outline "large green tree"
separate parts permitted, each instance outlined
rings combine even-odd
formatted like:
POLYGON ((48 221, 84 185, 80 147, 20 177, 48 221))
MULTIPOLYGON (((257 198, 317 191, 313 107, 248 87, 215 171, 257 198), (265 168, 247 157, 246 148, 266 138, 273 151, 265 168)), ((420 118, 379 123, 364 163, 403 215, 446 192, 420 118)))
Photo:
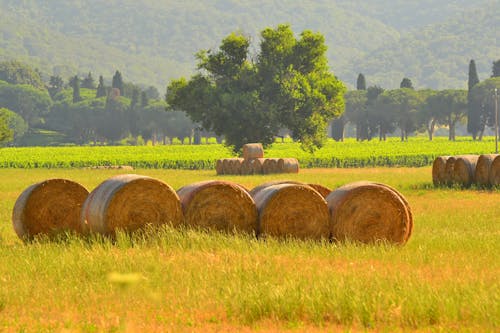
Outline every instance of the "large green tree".
POLYGON ((4 108, 0 108, 0 146, 12 140, 13 138, 13 132, 11 128, 9 127, 8 122, 8 113, 5 111, 9 111, 8 110, 4 108))
POLYGON ((233 33, 224 38, 218 50, 206 50, 198 53, 198 73, 189 80, 181 79, 170 82, 167 92, 167 101, 173 109, 186 111, 193 121, 202 124, 203 128, 225 136, 227 144, 238 152, 244 143, 259 141, 268 146, 274 141, 274 137, 280 128, 290 129, 293 138, 301 142, 304 148, 311 150, 322 145, 326 137, 326 128, 328 121, 342 113, 344 85, 328 70, 324 37, 320 34, 305 30, 296 39, 289 25, 280 25, 275 28, 266 28, 261 32, 260 49, 253 63, 249 58, 250 39, 240 33, 233 33))
POLYGON ((424 104, 424 112, 427 117, 429 139, 432 140, 434 128, 435 125, 439 124, 448 126, 449 130, 449 140, 455 140, 455 128, 457 123, 465 118, 467 111, 467 91, 463 90, 441 90, 443 91, 438 91, 428 96, 424 104))
POLYGON ((366 109, 367 105, 367 101, 366 90, 355 90, 353 91, 348 91, 345 95, 345 116, 349 122, 355 125, 356 129, 356 139, 359 141, 368 139, 368 119, 366 109))
POLYGON ((124 85, 122 76, 121 72, 117 70, 114 75, 112 79, 112 88, 115 88, 119 90, 121 95, 125 94, 124 93, 124 85))
MULTIPOLYGON (((481 106, 476 103, 473 103, 469 96, 468 101, 467 126, 467 130, 475 141, 479 134, 484 131, 484 125, 481 120, 481 106)), ((476 62, 472 59, 469 64, 468 81, 468 90, 469 94, 474 86, 479 83, 479 80, 475 63, 476 62)))
POLYGON ((76 103, 81 101, 82 99, 80 93, 80 80, 76 74, 74 77, 70 78, 69 83, 69 84, 73 90, 73 100, 72 98, 73 103, 76 103))
POLYGON ((96 91, 96 98, 98 98, 106 96, 107 92, 106 93, 106 88, 104 82, 103 76, 101 74, 99 77, 99 82, 96 91))

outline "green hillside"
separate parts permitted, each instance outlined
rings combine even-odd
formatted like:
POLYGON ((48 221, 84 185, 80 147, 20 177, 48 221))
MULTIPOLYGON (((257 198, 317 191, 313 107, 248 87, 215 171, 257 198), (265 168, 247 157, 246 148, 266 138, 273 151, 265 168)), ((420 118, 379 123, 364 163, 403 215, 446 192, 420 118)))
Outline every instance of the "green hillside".
POLYGON ((378 83, 383 86, 392 87, 399 85, 402 75, 410 77, 416 87, 429 87, 440 89, 451 87, 467 89, 468 65, 471 58, 476 60, 480 81, 489 78, 491 74, 492 62, 500 57, 500 44, 498 40, 498 33, 500 26, 500 1, 490 1, 486 6, 460 14, 442 23, 434 24, 410 33, 403 35, 399 41, 383 46, 369 56, 355 61, 360 64, 359 70, 367 76, 370 84, 378 83))
MULTIPOLYGON (((254 48, 258 48, 258 34, 263 28, 289 22, 297 33, 307 28, 325 34, 331 67, 335 74, 351 85, 360 70, 367 72, 367 79, 388 87, 405 75, 412 77, 421 85, 458 87, 465 69, 460 67, 475 55, 481 76, 487 75, 492 59, 489 53, 499 54, 498 47, 485 54, 481 52, 487 39, 479 37, 474 33, 446 30, 453 37, 459 38, 468 48, 473 38, 475 54, 466 50, 450 58, 433 53, 442 46, 447 48, 446 40, 441 43, 439 34, 430 39, 425 39, 414 29, 434 29, 423 27, 448 18, 452 22, 470 8, 482 8, 486 0, 424 1, 417 2, 378 0, 368 2, 359 0, 350 1, 344 0, 333 1, 253 0, 176 1, 134 0, 68 0, 34 1, 0 0, 0 60, 16 58, 36 66, 47 75, 57 74, 66 78, 77 73, 93 72, 96 76, 101 74, 109 79, 117 68, 123 72, 126 80, 148 85, 153 84, 162 90, 170 79, 191 73, 195 64, 194 53, 201 49, 217 47, 221 39, 233 30, 240 30, 253 36, 254 48), (440 62, 435 66, 440 69, 439 74, 405 70, 408 66, 377 51, 381 49, 389 55, 398 55, 400 41, 404 44, 408 40, 409 45, 419 45, 440 62), (439 44, 429 46, 426 42, 439 44)), ((484 22, 476 19, 476 31, 485 30, 484 22)), ((415 51, 419 65, 424 57, 415 51)), ((486 1, 497 6, 499 1, 486 1)))

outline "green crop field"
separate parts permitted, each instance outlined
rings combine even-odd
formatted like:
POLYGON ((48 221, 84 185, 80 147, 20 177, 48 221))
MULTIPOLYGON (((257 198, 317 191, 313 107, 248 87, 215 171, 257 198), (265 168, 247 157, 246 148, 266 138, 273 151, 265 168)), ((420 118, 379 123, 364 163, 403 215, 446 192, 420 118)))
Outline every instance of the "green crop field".
MULTIPOLYGON (((232 152, 222 145, 212 144, 208 145, 127 146, 83 147, 45 147, 1 148, 0 153, 0 167, 7 168, 56 168, 89 167, 103 165, 128 165, 139 168, 152 168, 206 170, 213 169, 217 159, 233 156, 232 152)), ((395 138, 391 138, 385 142, 374 140, 367 142, 357 142, 351 138, 343 142, 328 141, 326 145, 313 154, 303 151, 298 143, 276 143, 264 152, 266 157, 294 157, 299 160, 301 167, 309 168, 314 167, 353 167, 376 166, 411 166, 415 167, 431 165, 436 156, 447 155, 492 153, 495 147, 493 137, 488 137, 481 141, 473 141, 469 138, 460 138, 456 141, 451 142, 441 136, 432 141, 420 137, 411 139, 407 142, 402 142, 395 138)))
MULTIPOLYGON (((50 178, 67 178, 79 182, 90 190, 106 179, 124 171, 59 168, 55 169, 0 169, 0 331, 11 332, 125 332, 186 331, 190 332, 275 331, 381 331, 494 332, 500 330, 500 262, 497 257, 500 252, 500 191, 465 190, 431 187, 431 167, 410 168, 302 169, 299 174, 285 175, 289 179, 322 184, 333 189, 345 183, 365 179, 386 183, 398 189, 408 199, 416 222, 413 234, 406 246, 341 244, 301 241, 256 240, 248 236, 234 236, 165 228, 129 236, 120 233, 115 242, 97 238, 85 240, 74 236, 58 242, 42 240, 24 245, 14 233, 11 223, 12 208, 19 194, 29 185, 50 178)), ((234 181, 250 188, 269 180, 283 178, 279 175, 253 176, 216 176, 213 170, 138 169, 133 172, 161 179, 176 189, 193 182, 215 178, 234 181)), ((210 146, 214 155, 229 156, 220 146, 210 146)), ((102 156, 80 156, 80 160, 102 162, 102 156)), ((265 153, 286 153, 285 146, 277 146, 265 153)), ((74 148, 74 154, 65 156, 70 160, 87 148, 74 148)), ((177 147, 154 147, 151 151, 177 147)), ((32 163, 39 161, 38 157, 32 156, 32 163)), ((208 160, 216 157, 204 155, 208 160)))

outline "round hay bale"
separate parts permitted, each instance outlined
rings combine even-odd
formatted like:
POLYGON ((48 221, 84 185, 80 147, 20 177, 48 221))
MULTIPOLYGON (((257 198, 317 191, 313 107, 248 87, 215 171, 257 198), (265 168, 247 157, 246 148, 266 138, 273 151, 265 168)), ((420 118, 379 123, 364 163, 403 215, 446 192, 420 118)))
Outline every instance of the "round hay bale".
POLYGON ((345 185, 331 192, 326 199, 330 209, 332 233, 333 238, 338 241, 350 240, 365 243, 370 243, 378 241, 385 241, 398 244, 405 244, 412 232, 413 226, 413 217, 408 203, 400 193, 387 185, 363 181, 345 185))
POLYGON ((279 158, 277 164, 277 168, 279 173, 298 173, 299 171, 299 163, 297 159, 293 158, 279 158))
POLYGON ((211 180, 196 183, 185 186, 178 190, 177 193, 181 201, 184 214, 184 221, 186 225, 198 228, 229 232, 236 232, 256 234, 257 220, 257 210, 254 201, 245 188, 237 184, 226 181, 215 181, 211 180))
POLYGON ((445 167, 445 184, 451 185, 455 182, 454 173, 454 168, 456 160, 460 158, 467 158, 473 156, 477 156, 475 155, 458 155, 456 156, 451 156, 447 159, 445 167))
POLYGON ((453 169, 453 182, 461 185, 465 187, 469 187, 475 180, 474 177, 476 165, 477 161, 479 157, 478 155, 472 155, 470 156, 462 156, 457 158, 454 164, 453 169))
POLYGON ((253 197, 259 212, 258 234, 264 236, 269 236, 281 238, 285 238, 292 237, 302 239, 328 239, 330 235, 329 216, 328 208, 325 199, 315 190, 304 184, 296 184, 284 183, 266 187, 256 193, 253 197))
POLYGON ((276 180, 272 181, 266 182, 255 187, 249 192, 252 197, 253 197, 261 190, 270 186, 282 184, 291 184, 306 185, 303 183, 298 181, 290 180, 276 180))
POLYGON ((264 161, 262 168, 263 174, 270 174, 277 173, 278 171, 278 159, 276 158, 266 158, 264 161))
POLYGON ((241 169, 240 171, 241 175, 252 175, 253 173, 252 160, 250 159, 245 159, 241 164, 241 169))
POLYGON ((263 158, 253 159, 252 162, 253 174, 263 174, 263 165, 265 161, 265 159, 263 158))
POLYGON ((440 157, 436 157, 433 163, 432 168, 432 176, 433 184, 436 186, 444 185, 447 183, 446 178, 446 161, 448 160, 449 156, 438 156, 440 157))
POLYGON ((246 159, 263 158, 264 156, 264 152, 263 147, 261 143, 251 143, 243 145, 242 152, 243 150, 243 158, 246 159))
POLYGON ((170 224, 177 227, 182 221, 182 210, 179 198, 174 190, 167 184, 159 180, 145 176, 130 174, 125 174, 110 178, 102 183, 90 193, 82 208, 81 221, 85 231, 113 235, 118 229, 126 231, 133 231, 148 225, 170 224))
POLYGON ((81 234, 80 215, 81 208, 89 193, 82 185, 67 179, 49 179, 33 185, 24 190, 18 198, 13 209, 12 220, 14 229, 16 233, 21 239, 28 240, 37 235, 47 235, 50 237, 66 231, 73 231, 81 234))
POLYGON ((242 174, 241 173, 241 166, 244 160, 243 158, 235 158, 231 160, 230 166, 231 174, 236 175, 242 174))
POLYGON ((489 177, 490 169, 492 163, 495 158, 500 155, 496 154, 484 154, 479 156, 476 165, 474 178, 477 185, 482 186, 490 186, 490 181, 489 177))
POLYGON ((311 187, 317 191, 325 198, 330 194, 331 191, 332 190, 322 185, 318 184, 314 184, 308 183, 310 184, 306 184, 311 187))
POLYGON ((495 157, 490 166, 489 179, 490 185, 493 186, 499 186, 500 184, 500 155, 499 155, 495 157))
POLYGON ((232 171, 231 168, 232 159, 230 158, 225 158, 227 159, 222 159, 222 174, 231 174, 232 171))
POLYGON ((223 175, 224 173, 223 165, 223 161, 222 159, 218 159, 216 162, 215 166, 216 174, 219 175, 223 175))

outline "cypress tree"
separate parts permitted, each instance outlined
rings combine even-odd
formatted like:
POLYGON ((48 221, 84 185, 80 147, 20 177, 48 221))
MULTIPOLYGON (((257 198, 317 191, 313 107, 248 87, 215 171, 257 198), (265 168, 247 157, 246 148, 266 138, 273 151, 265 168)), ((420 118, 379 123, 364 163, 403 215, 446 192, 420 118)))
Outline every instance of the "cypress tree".
POLYGON ((112 79, 112 88, 116 88, 119 89, 121 95, 123 95, 123 81, 121 73, 117 70, 115 73, 115 74, 112 79))
POLYGON ((75 76, 71 78, 69 83, 73 90, 73 103, 76 103, 82 100, 81 96, 80 95, 80 81, 77 75, 75 75, 75 76))
POLYGON ((96 93, 96 98, 102 97, 106 96, 106 89, 104 85, 104 82, 102 74, 100 77, 99 75, 99 81, 96 93))
POLYGON ((366 90, 366 81, 364 76, 361 72, 358 76, 357 81, 357 90, 366 90))
POLYGON ((479 81, 479 80, 476 68, 475 61, 472 59, 469 64, 468 85, 468 102, 467 125, 467 129, 468 133, 471 133, 473 139, 476 140, 478 133, 481 129, 481 108, 474 104, 471 98, 470 94, 471 90, 479 81))

